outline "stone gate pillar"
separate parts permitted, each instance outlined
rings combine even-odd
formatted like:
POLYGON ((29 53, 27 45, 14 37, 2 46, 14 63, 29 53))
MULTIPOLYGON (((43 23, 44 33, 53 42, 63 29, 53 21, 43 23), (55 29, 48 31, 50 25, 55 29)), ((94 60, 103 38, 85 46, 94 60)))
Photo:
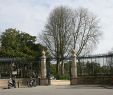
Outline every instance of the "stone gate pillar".
POLYGON ((41 62, 41 72, 40 85, 48 85, 47 73, 46 66, 46 60, 45 51, 43 49, 42 53, 41 62))
POLYGON ((71 77, 70 84, 73 85, 77 84, 77 70, 76 57, 76 51, 74 49, 72 52, 72 57, 71 70, 71 77))

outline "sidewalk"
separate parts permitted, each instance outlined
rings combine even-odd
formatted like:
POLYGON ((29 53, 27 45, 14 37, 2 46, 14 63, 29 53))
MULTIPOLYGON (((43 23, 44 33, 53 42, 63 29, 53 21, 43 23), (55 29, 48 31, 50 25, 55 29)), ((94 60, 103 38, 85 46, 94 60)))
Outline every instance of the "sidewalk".
POLYGON ((69 86, 70 85, 64 86, 59 85, 61 86, 56 86, 52 85, 54 86, 39 86, 31 88, 22 88, 8 89, 4 89, 0 90, 0 95, 113 95, 113 89, 106 89, 106 88, 93 85, 83 85, 69 86))

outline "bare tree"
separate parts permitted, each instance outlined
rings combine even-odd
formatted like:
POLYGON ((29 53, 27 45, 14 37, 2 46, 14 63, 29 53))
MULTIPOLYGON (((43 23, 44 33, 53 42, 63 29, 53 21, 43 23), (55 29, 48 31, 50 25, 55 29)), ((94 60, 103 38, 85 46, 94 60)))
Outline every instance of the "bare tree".
POLYGON ((74 15, 72 19, 73 29, 72 35, 73 33, 72 37, 73 35, 73 42, 72 47, 76 50, 77 54, 78 57, 81 53, 82 55, 87 53, 90 51, 91 51, 91 47, 95 47, 94 46, 97 42, 99 37, 101 34, 100 30, 99 32, 99 27, 98 22, 99 22, 96 16, 95 16, 86 9, 82 8, 78 9, 74 11, 74 15))
POLYGON ((48 49, 52 56, 53 56, 57 59, 57 63, 56 70, 58 71, 56 71, 58 75, 60 61, 62 61, 62 66, 61 64, 62 70, 61 69, 62 73, 64 71, 63 69, 64 67, 63 60, 60 59, 62 59, 69 54, 72 49, 75 49, 77 53, 77 57, 78 56, 84 52, 85 53, 89 51, 91 46, 93 46, 97 41, 100 34, 98 22, 97 18, 91 13, 86 10, 88 9, 83 9, 83 8, 75 10, 65 7, 61 7, 63 6, 59 7, 58 7, 53 10, 50 15, 47 23, 44 30, 42 35, 42 39, 44 43, 48 49))
MULTIPOLYGON (((72 13, 71 9, 64 7, 59 7, 57 8, 56 8, 52 11, 48 20, 48 22, 45 27, 45 31, 43 31, 43 41, 44 43, 47 47, 52 56, 54 56, 57 60, 56 72, 60 71, 59 70, 58 65, 61 63, 59 62, 64 60, 60 60, 63 59, 65 54, 65 56, 68 55, 69 50, 71 46, 71 34, 70 32, 72 28, 72 13)), ((64 67, 64 65, 62 61, 62 67, 64 67)), ((62 71, 64 71, 63 69, 62 71)))

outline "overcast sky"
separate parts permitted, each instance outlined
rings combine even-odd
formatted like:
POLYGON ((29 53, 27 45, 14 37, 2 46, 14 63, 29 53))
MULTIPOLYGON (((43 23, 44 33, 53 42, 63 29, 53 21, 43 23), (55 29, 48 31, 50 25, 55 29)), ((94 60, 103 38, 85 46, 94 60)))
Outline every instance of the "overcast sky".
POLYGON ((8 28, 15 28, 24 32, 30 33, 32 35, 38 36, 38 34, 42 32, 43 29, 48 17, 50 12, 56 7, 62 5, 74 8, 82 7, 84 8, 88 8, 88 10, 94 14, 99 18, 100 18, 100 22, 101 30, 103 33, 103 35, 97 47, 94 52, 95 53, 105 53, 109 51, 113 48, 113 0, 0 0, 0 30, 1 32, 8 28))

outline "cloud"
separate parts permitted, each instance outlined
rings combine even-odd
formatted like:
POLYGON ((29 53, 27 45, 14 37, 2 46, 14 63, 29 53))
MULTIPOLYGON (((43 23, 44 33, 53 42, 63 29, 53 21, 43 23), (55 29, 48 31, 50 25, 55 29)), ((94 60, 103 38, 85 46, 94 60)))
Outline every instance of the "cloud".
POLYGON ((7 3, 6 0, 2 1, 0 1, 0 18, 1 20, 0 25, 1 23, 0 28, 1 28, 5 29, 10 27, 14 27, 18 29, 22 30, 29 33, 33 35, 35 35, 42 30, 40 30, 41 28, 42 26, 43 28, 43 22, 44 24, 47 15, 47 11, 48 12, 45 7, 41 6, 38 6, 34 5, 34 3, 29 2, 30 0, 29 1, 25 0, 12 0, 15 2, 10 2, 10 0, 7 0, 7 3))

